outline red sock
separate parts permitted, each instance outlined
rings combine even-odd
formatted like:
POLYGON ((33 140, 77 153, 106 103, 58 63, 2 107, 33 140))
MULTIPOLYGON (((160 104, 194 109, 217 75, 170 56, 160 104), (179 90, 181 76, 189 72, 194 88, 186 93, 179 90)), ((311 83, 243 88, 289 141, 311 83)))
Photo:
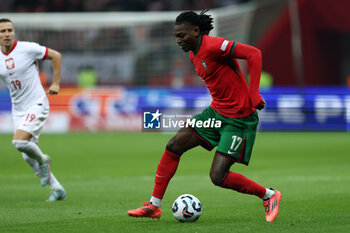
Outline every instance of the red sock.
POLYGON ((172 178, 176 171, 179 163, 180 157, 180 155, 175 154, 166 149, 159 163, 157 168, 155 180, 155 184, 152 196, 162 199, 167 187, 170 180, 172 178))
POLYGON ((229 172, 228 174, 220 186, 221 187, 234 190, 238 192, 254 195, 259 197, 262 198, 264 197, 266 190, 266 188, 253 181, 242 175, 238 173, 233 172, 229 172))

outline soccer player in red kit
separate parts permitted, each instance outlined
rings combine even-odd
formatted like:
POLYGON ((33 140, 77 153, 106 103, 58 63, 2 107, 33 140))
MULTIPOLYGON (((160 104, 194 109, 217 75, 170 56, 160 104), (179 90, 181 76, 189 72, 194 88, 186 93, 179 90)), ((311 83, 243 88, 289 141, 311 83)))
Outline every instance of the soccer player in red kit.
POLYGON ((263 200, 263 206, 265 207, 266 221, 270 222, 274 221, 278 214, 280 200, 282 196, 279 191, 264 187, 239 173, 229 171, 234 162, 248 165, 253 147, 258 121, 257 109, 262 110, 266 104, 259 93, 259 84, 262 65, 261 52, 257 49, 251 46, 217 37, 212 37, 208 35, 213 28, 213 19, 203 11, 199 15, 191 10, 180 14, 175 20, 174 34, 178 44, 185 52, 189 52, 189 57, 195 68, 197 73, 204 81, 212 97, 212 104, 201 113, 191 118, 197 121, 204 121, 210 119, 215 119, 221 122, 220 127, 205 128, 198 125, 181 128, 177 133, 168 143, 156 171, 155 184, 152 196, 149 202, 144 202, 140 208, 128 211, 129 216, 138 217, 161 218, 161 201, 170 180, 176 172, 181 155, 188 150, 199 145, 209 150, 217 146, 210 172, 210 177, 213 183, 220 187, 234 190, 238 192, 257 196, 263 200), (250 75, 250 84, 249 87, 240 69, 236 59, 245 59, 248 63, 250 75))

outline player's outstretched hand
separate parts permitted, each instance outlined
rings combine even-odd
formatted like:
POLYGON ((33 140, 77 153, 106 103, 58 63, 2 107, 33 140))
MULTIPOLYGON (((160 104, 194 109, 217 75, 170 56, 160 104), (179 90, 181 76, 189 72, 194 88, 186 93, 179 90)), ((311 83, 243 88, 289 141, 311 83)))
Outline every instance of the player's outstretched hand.
POLYGON ((48 90, 47 93, 49 95, 57 95, 59 91, 60 87, 60 85, 56 83, 52 83, 52 84, 48 90))
POLYGON ((258 104, 254 107, 259 110, 260 110, 264 109, 265 105, 265 103, 263 99, 260 103, 259 101, 259 104, 258 104))
POLYGON ((262 98, 260 94, 254 96, 252 96, 251 99, 253 107, 259 110, 262 110, 265 106, 265 102, 262 98))

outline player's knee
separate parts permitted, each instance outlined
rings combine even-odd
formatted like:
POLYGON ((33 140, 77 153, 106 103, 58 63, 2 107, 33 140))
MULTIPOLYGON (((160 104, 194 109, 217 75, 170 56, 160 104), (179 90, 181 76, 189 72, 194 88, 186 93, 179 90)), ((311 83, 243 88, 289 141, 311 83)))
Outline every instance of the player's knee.
POLYGON ((27 147, 28 147, 28 145, 29 141, 23 140, 13 140, 12 143, 15 148, 19 151, 21 152, 25 152, 27 147))
POLYGON ((173 149, 174 145, 175 145, 174 140, 174 138, 171 138, 168 142, 166 146, 168 148, 173 149))
POLYGON ((181 146, 179 146, 175 137, 173 137, 173 138, 169 140, 166 146, 168 149, 177 154, 180 155, 183 153, 181 146))
POLYGON ((213 184, 217 186, 219 186, 223 183, 224 177, 221 173, 219 173, 211 171, 210 174, 210 178, 213 184))

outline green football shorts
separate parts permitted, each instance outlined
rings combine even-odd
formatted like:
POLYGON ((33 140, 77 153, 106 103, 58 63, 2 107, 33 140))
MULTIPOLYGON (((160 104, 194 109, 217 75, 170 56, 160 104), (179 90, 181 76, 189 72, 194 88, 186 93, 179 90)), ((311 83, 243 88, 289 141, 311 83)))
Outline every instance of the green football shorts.
POLYGON ((203 142, 202 147, 210 151, 216 146, 217 146, 216 154, 224 156, 238 163, 248 165, 249 163, 255 139, 258 122, 258 114, 255 112, 249 116, 241 118, 228 118, 216 112, 212 107, 208 107, 201 113, 194 116, 191 120, 192 124, 188 124, 194 132, 203 142))

